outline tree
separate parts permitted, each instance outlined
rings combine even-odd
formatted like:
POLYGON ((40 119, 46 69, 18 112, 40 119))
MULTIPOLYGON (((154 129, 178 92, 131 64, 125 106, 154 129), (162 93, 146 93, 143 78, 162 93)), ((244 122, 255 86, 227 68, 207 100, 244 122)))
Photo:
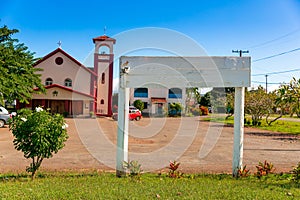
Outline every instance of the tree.
POLYGON ((193 107, 199 102, 201 98, 200 94, 198 90, 198 88, 186 88, 186 92, 185 107, 185 114, 188 114, 190 111, 191 106, 193 106, 193 107), (191 105, 192 102, 195 105, 191 105))
POLYGON ((281 86, 278 90, 276 90, 268 95, 270 96, 269 98, 273 100, 273 108, 274 109, 270 108, 269 112, 266 116, 266 122, 269 126, 274 122, 281 118, 284 115, 290 104, 289 103, 289 99, 285 97, 286 93, 286 85, 283 85, 285 86, 281 86), (273 113, 279 113, 279 116, 275 117, 276 118, 269 119, 269 116, 273 113))
POLYGON ((54 153, 56 153, 65 146, 64 144, 68 137, 66 128, 69 126, 65 123, 63 116, 59 114, 52 115, 47 111, 39 107, 34 111, 27 109, 21 109, 18 113, 18 115, 13 118, 10 127, 14 137, 13 143, 18 151, 22 151, 24 153, 24 157, 28 159, 32 159, 30 166, 26 170, 27 172, 31 172, 32 180, 42 163, 43 159, 52 157, 54 153))
POLYGON ((41 69, 32 67, 35 61, 33 55, 23 43, 19 43, 18 39, 13 39, 12 35, 19 32, 17 29, 10 29, 6 26, 2 26, 4 27, 0 27, 0 87, 0 103, 4 103, 4 100, 11 102, 17 99, 21 102, 25 102, 28 103, 28 101, 31 97, 32 93, 37 93, 46 92, 41 82, 40 75, 36 74, 37 71, 41 71, 41 69))
POLYGON ((272 97, 272 96, 266 93, 263 87, 259 86, 257 90, 253 90, 245 93, 245 112, 246 114, 250 114, 252 117, 252 124, 255 125, 259 125, 260 121, 261 121, 262 117, 270 112, 270 110, 274 108, 274 99, 270 97, 272 97))
POLYGON ((135 107, 141 111, 144 109, 144 103, 140 100, 135 100, 133 104, 135 107))
POLYGON ((205 95, 201 97, 199 103, 201 106, 206 106, 207 107, 211 106, 210 97, 210 92, 208 92, 204 94, 205 95))
POLYGON ((293 78, 290 82, 288 86, 284 86, 280 87, 284 90, 285 90, 285 94, 284 97, 286 101, 290 106, 290 111, 292 116, 295 112, 298 118, 299 117, 300 119, 300 78, 298 81, 294 76, 293 78))

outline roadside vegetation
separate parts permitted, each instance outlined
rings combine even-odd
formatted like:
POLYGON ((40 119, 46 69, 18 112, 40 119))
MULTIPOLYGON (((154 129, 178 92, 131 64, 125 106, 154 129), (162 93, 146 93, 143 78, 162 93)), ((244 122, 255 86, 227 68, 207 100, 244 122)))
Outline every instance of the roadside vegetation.
POLYGON ((239 179, 234 179, 231 175, 221 174, 212 175, 204 174, 196 174, 186 175, 180 178, 169 178, 167 174, 152 174, 146 173, 138 180, 130 178, 116 178, 115 174, 109 173, 100 173, 95 172, 86 174, 74 173, 39 173, 34 181, 25 175, 1 175, 0 190, 0 198, 3 199, 94 199, 300 199, 300 184, 289 180, 291 176, 288 174, 278 175, 274 174, 270 175, 265 179, 257 179, 254 175, 239 179))
MULTIPOLYGON (((245 127, 254 127, 263 130, 267 130, 273 132, 285 133, 290 134, 300 135, 300 122, 294 121, 289 121, 290 116, 283 116, 284 120, 278 120, 271 125, 271 126, 267 124, 265 120, 262 120, 265 118, 262 118, 261 122, 257 125, 254 126, 251 122, 251 116, 247 115, 246 114, 245 121, 245 127)), ((234 125, 234 116, 229 117, 217 115, 211 115, 207 117, 200 119, 204 121, 209 121, 221 123, 232 126, 234 125)))

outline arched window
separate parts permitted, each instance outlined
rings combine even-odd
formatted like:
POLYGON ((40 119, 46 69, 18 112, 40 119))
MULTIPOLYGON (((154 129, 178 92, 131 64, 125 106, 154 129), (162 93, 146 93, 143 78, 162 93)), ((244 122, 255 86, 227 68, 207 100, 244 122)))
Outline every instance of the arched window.
POLYGON ((148 88, 138 88, 134 89, 134 97, 147 98, 148 98, 148 88))
POLYGON ((104 99, 101 99, 100 104, 104 104, 104 99))
POLYGON ((65 78, 64 85, 67 87, 72 87, 72 80, 68 78, 66 80, 65 78))
POLYGON ((105 84, 105 73, 102 73, 101 79, 101 83, 104 84, 105 84))
POLYGON ((53 84, 53 80, 51 78, 47 78, 45 82, 45 84, 46 86, 51 85, 53 84))
POLYGON ((181 99, 182 97, 182 89, 178 88, 171 88, 170 90, 169 88, 169 93, 168 98, 177 98, 181 99))

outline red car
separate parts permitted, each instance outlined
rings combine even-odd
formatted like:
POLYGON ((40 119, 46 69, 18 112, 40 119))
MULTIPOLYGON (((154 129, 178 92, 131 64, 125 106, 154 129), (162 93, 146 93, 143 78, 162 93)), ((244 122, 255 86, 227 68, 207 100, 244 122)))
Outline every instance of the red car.
MULTIPOLYGON (((133 106, 130 106, 129 109, 129 120, 134 120, 138 121, 142 118, 142 114, 140 110, 133 106)), ((114 120, 118 120, 118 113, 115 113, 115 115, 114 113, 112 117, 114 120)))

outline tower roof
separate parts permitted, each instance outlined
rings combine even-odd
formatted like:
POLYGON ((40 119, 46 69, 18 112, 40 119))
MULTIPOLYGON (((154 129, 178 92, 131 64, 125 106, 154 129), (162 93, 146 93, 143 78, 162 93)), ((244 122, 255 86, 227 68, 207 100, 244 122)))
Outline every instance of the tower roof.
POLYGON ((105 35, 101 35, 103 36, 98 36, 100 37, 93 38, 93 42, 95 43, 97 41, 112 41, 114 43, 117 41, 113 38, 109 37, 105 35))

